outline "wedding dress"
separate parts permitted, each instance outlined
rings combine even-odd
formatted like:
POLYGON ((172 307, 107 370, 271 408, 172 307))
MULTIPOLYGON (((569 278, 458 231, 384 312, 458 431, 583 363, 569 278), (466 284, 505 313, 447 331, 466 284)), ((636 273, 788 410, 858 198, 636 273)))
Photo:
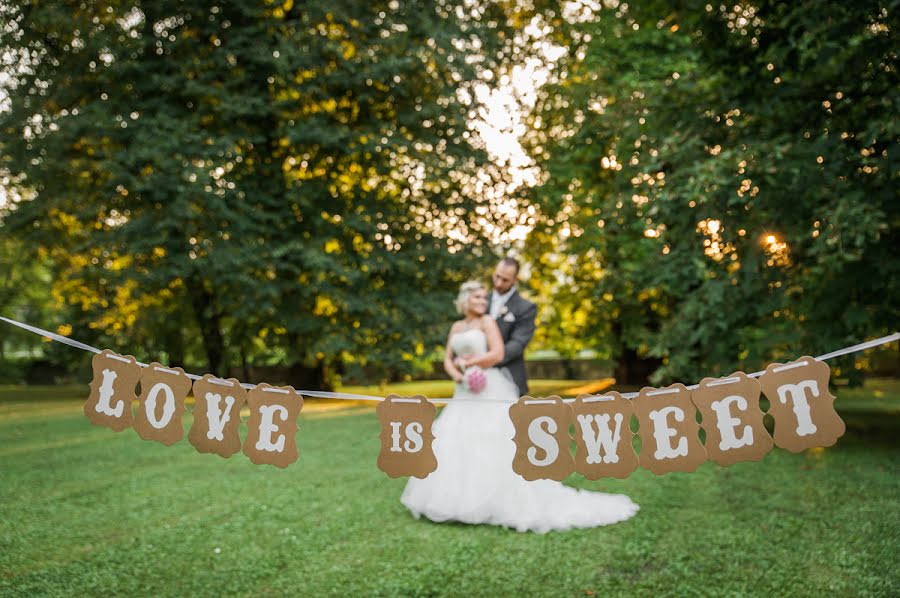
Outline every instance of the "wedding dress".
MULTIPOLYGON (((540 533, 556 530, 594 527, 623 521, 635 515, 639 508, 628 496, 578 490, 550 480, 527 481, 511 470, 515 452, 514 427, 508 415, 509 406, 519 397, 516 384, 497 368, 486 369, 487 384, 479 394, 473 394, 460 384, 456 386, 453 398, 434 423, 434 450, 438 464, 438 469, 424 479, 410 478, 400 500, 416 518, 423 516, 437 522, 456 521, 472 524, 491 524, 540 533), (498 402, 465 402, 457 399, 491 399, 498 402)), ((482 354, 488 350, 485 333, 477 328, 451 335, 450 343, 455 355, 482 354)))

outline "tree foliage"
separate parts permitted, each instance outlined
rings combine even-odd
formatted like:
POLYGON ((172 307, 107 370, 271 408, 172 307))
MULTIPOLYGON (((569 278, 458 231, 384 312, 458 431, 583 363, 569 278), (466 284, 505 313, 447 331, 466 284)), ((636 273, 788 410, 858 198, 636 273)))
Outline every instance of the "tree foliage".
POLYGON ((470 126, 478 106, 470 87, 492 68, 496 73, 513 58, 516 27, 531 14, 512 3, 357 1, 256 3, 194 2, 44 2, 2 7, 9 97, 0 118, 0 164, 8 184, 32 193, 35 199, 19 202, 6 223, 22 240, 53 252, 59 272, 56 288, 106 344, 164 348, 171 364, 202 354, 212 372, 238 362, 276 360, 294 364, 296 383, 322 384, 327 373, 365 364, 402 371, 443 337, 455 286, 489 257, 479 223, 468 219, 479 201, 472 185, 486 157, 470 126))
POLYGON ((620 357, 629 353, 663 359, 654 380, 689 379, 763 365, 767 359, 816 353, 891 331, 898 324, 898 212, 896 159, 900 102, 896 40, 897 2, 758 2, 718 6, 679 2, 607 3, 604 9, 572 27, 569 55, 560 62, 555 84, 546 87, 531 120, 530 150, 547 174, 531 198, 541 207, 545 222, 531 237, 531 250, 544 263, 561 265, 540 284, 553 289, 554 305, 547 316, 569 326, 568 336, 620 357))

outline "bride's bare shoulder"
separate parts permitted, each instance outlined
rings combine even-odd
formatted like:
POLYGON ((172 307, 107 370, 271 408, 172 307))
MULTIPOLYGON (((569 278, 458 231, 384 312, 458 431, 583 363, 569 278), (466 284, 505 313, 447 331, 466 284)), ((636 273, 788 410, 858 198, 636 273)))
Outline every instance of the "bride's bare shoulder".
POLYGON ((484 314, 480 320, 480 324, 483 330, 486 330, 492 328, 498 328, 496 321, 488 314, 484 314))
POLYGON ((458 332, 463 328, 464 324, 464 320, 457 320, 451 325, 450 332, 452 334, 458 332))

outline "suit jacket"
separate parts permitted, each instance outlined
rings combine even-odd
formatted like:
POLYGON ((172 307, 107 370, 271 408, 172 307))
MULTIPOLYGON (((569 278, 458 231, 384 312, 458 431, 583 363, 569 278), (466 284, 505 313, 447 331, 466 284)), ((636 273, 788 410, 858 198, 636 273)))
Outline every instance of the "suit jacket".
MULTIPOLYGON (((507 368, 519 390, 520 396, 528 394, 528 386, 524 358, 524 351, 534 334, 537 309, 535 304, 523 298, 515 291, 509 298, 496 321, 503 339, 505 352, 503 360, 494 367, 507 368)), ((488 312, 491 310, 489 302, 488 312)))

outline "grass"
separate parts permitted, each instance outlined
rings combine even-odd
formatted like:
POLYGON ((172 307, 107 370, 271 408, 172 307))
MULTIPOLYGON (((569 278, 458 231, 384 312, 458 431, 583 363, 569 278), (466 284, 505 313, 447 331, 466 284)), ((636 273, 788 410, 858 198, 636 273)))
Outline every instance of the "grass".
MULTIPOLYGON (((847 419, 873 412, 833 447, 794 454, 776 448, 762 461, 721 468, 709 462, 694 473, 657 477, 641 469, 625 480, 589 481, 574 475, 566 483, 589 489, 626 493, 642 506, 634 519, 608 527, 537 536, 484 526, 442 525, 412 519, 398 501, 405 479, 391 480, 377 469, 378 423, 370 406, 309 401, 300 419, 300 461, 285 470, 253 465, 240 454, 228 460, 196 453, 186 440, 171 447, 140 440, 131 429, 118 434, 90 425, 80 410, 88 387, 0 387, 0 595, 344 595, 672 595, 900 595, 900 447, 895 439, 900 410, 900 381, 872 380, 865 389, 839 389, 837 405, 847 419)), ((350 392, 415 394, 415 387, 390 387, 350 392)), ((575 383, 554 381, 535 394, 567 390, 575 383)), ((433 396, 444 387, 431 383, 417 386, 433 396)))

